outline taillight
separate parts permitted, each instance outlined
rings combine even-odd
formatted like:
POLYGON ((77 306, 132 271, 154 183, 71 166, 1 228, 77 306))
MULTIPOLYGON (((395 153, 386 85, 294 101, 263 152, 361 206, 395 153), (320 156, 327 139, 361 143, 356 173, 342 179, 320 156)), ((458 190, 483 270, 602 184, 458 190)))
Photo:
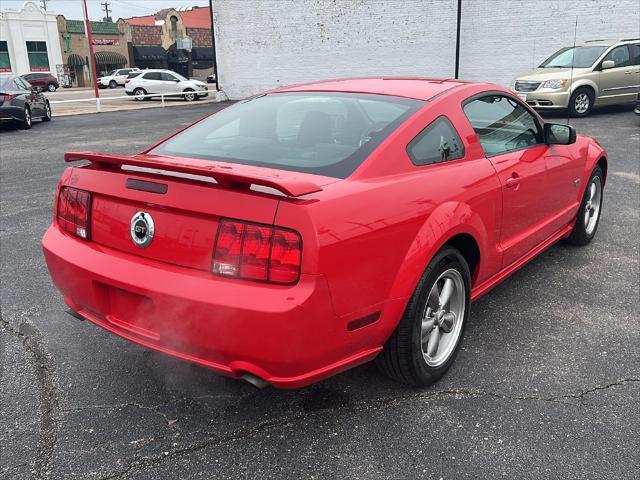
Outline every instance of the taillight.
POLYGON ((60 191, 58 200, 57 213, 57 220, 61 229, 73 235, 86 240, 90 240, 91 195, 89 192, 69 187, 63 187, 60 191))
POLYGON ((299 233, 291 230, 239 221, 222 220, 219 225, 214 251, 213 272, 218 275, 229 277, 283 284, 292 284, 298 281, 300 273, 302 241, 299 233))
POLYGON ((130 81, 128 78, 126 81, 125 79, 125 84, 130 83, 130 81))
POLYGON ((16 97, 12 94, 2 94, 4 95, 0 95, 0 103, 2 103, 5 101, 9 101, 16 97))

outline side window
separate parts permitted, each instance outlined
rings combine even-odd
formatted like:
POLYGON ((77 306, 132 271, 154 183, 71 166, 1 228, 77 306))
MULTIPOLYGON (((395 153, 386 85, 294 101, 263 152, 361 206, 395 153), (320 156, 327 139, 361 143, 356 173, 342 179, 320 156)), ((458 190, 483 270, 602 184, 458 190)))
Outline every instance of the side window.
POLYGON ((543 143, 542 133, 536 118, 520 103, 512 97, 501 95, 490 95, 470 101, 464 105, 463 109, 473 128, 483 148, 485 155, 490 156, 521 149, 543 143))
POLYGON ((176 81, 177 79, 176 77, 168 73, 164 72, 162 72, 161 75, 161 79, 164 81, 176 81))
POLYGON ((145 74, 143 78, 147 80, 161 80, 161 76, 160 72, 150 72, 146 74, 145 74))
POLYGON ((630 59, 629 50, 626 45, 624 45, 615 48, 608 53, 602 61, 613 60, 615 65, 614 68, 630 66, 630 59))
POLYGON ((461 140, 450 121, 442 115, 431 123, 411 141, 407 147, 407 152, 413 163, 419 166, 448 161, 458 159, 464 157, 464 147, 461 140))
POLYGON ((26 81, 20 78, 16 78, 14 82, 15 82, 18 88, 22 90, 29 90, 31 87, 31 85, 26 81))
POLYGON ((629 50, 631 59, 630 60, 630 65, 640 65, 640 44, 630 44, 632 45, 628 45, 629 50))

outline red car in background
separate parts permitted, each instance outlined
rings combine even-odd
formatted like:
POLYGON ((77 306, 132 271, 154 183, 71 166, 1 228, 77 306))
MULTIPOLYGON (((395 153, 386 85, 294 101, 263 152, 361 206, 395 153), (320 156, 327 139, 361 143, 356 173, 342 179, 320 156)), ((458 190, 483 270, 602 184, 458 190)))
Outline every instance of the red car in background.
POLYGON ((571 126, 547 123, 509 91, 492 84, 420 78, 369 78, 327 81, 284 88, 249 98, 206 118, 137 155, 125 156, 87 152, 66 153, 66 162, 89 161, 65 170, 56 193, 54 221, 42 240, 50 275, 73 313, 131 341, 253 383, 295 389, 373 359, 394 379, 413 385, 428 385, 442 376, 456 357, 472 302, 561 238, 579 246, 591 242, 598 226, 607 170, 607 156, 596 140, 577 134, 571 126))
POLYGON ((49 73, 31 73, 29 74, 22 75, 22 78, 26 79, 32 86, 42 91, 46 90, 50 92, 55 92, 59 87, 59 83, 56 77, 49 73))

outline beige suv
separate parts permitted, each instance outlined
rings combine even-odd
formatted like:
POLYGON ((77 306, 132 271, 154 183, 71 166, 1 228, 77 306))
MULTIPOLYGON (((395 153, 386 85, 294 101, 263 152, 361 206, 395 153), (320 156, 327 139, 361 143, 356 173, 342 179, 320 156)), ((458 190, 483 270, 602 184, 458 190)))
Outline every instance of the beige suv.
POLYGON ((567 47, 563 48, 544 61, 539 67, 516 78, 511 86, 512 90, 532 107, 539 110, 568 109, 571 115, 579 117, 588 115, 594 106, 633 102, 640 91, 640 39, 628 39, 617 41, 594 40, 575 47, 567 47))

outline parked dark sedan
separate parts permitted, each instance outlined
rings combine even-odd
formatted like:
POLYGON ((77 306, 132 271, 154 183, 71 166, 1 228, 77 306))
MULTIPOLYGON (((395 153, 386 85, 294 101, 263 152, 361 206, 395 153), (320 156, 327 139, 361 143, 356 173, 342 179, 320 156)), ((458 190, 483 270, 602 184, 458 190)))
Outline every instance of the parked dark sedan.
POLYGON ((48 99, 27 81, 20 77, 15 75, 0 75, 0 122, 9 121, 19 122, 22 128, 27 129, 31 128, 33 119, 39 118, 46 122, 52 120, 51 109, 48 99))
POLYGON ((34 87, 42 91, 47 90, 50 92, 55 92, 59 87, 59 83, 56 77, 49 73, 30 73, 20 77, 26 80, 34 87))

